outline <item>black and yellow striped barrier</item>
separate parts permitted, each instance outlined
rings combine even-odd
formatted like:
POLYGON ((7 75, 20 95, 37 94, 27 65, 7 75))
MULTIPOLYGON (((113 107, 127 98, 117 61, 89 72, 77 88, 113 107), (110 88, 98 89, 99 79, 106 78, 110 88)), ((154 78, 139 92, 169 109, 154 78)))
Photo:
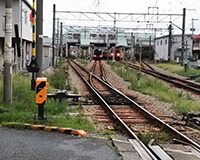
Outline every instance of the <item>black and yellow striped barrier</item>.
POLYGON ((46 104, 47 98, 47 86, 49 86, 49 83, 47 83, 47 78, 43 77, 38 77, 36 80, 36 103, 37 105, 42 104, 40 105, 45 104, 46 104))
POLYGON ((87 132, 84 131, 84 130, 69 128, 62 127, 52 126, 38 125, 34 125, 27 123, 23 123, 25 124, 13 122, 12 123, 8 123, 2 124, 2 127, 15 128, 24 128, 28 129, 41 130, 51 132, 58 132, 68 134, 78 135, 83 136, 87 136, 87 132))

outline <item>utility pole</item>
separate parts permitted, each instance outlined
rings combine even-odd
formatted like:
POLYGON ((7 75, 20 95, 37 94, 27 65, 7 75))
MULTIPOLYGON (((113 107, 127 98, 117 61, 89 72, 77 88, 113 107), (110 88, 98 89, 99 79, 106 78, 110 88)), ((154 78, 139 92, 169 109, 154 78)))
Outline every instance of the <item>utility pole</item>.
POLYGON ((56 65, 60 59, 58 58, 60 58, 59 51, 59 17, 57 20, 57 34, 56 35, 57 45, 56 49, 57 47, 56 52, 56 65))
POLYGON ((150 59, 151 57, 151 36, 149 36, 149 49, 150 59))
POLYGON ((54 3, 53 8, 53 30, 52 43, 52 65, 54 68, 54 64, 55 50, 55 14, 56 6, 54 3))
POLYGON ((115 54, 116 50, 115 52, 116 48, 117 40, 116 25, 116 13, 114 13, 114 31, 115 41, 115 45, 112 50, 113 50, 113 53, 112 62, 115 62, 115 54))
POLYGON ((135 58, 133 57, 135 57, 133 48, 134 46, 134 41, 133 32, 131 32, 131 53, 130 58, 131 56, 131 61, 135 61, 135 58))
POLYGON ((4 87, 3 96, 3 100, 4 104, 11 104, 12 102, 12 61, 11 57, 12 53, 12 0, 6 0, 5 3, 5 34, 4 51, 4 79, 3 83, 4 87))
POLYGON ((42 70, 43 54, 43 0, 38 0, 37 3, 36 22, 36 43, 37 41, 36 46, 36 60, 40 69, 37 73, 37 77, 42 77, 42 70))
POLYGON ((110 51, 109 47, 110 49, 109 36, 107 33, 107 41, 106 45, 107 49, 107 63, 109 61, 110 51))
POLYGON ((182 44, 181 57, 181 66, 183 66, 184 54, 184 45, 185 31, 185 22, 186 12, 186 8, 183 8, 183 18, 182 31, 182 44))
POLYGON ((172 34, 172 26, 170 23, 168 30, 169 28, 169 33, 168 46, 168 61, 170 61, 171 57, 171 50, 172 44, 171 46, 172 34))
POLYGON ((63 55, 63 24, 61 21, 60 26, 60 57, 62 61, 63 55))

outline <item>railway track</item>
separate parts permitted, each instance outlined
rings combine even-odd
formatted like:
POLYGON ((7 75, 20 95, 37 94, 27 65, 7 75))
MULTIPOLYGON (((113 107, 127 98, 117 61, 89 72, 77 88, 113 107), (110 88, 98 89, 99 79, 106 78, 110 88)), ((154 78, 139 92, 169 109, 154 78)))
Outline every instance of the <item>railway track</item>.
MULTIPOLYGON (((152 76, 156 77, 169 83, 172 84, 177 87, 180 88, 187 90, 196 94, 200 94, 200 84, 196 83, 183 79, 166 74, 159 72, 153 69, 148 69, 145 67, 144 66, 143 62, 142 65, 143 67, 141 69, 142 72, 152 76)), ((129 62, 120 62, 123 64, 127 66, 136 70, 139 70, 139 66, 136 65, 129 62)))
POLYGON ((135 134, 129 126, 131 125, 136 126, 142 123, 150 126, 154 125, 155 127, 159 126, 162 131, 163 129, 174 136, 172 137, 175 138, 186 143, 194 148, 198 153, 200 149, 200 145, 195 142, 178 131, 163 121, 146 110, 131 99, 119 91, 115 88, 107 81, 103 71, 103 68, 101 64, 97 68, 96 65, 98 64, 94 64, 90 72, 79 65, 73 61, 69 61, 69 63, 76 72, 83 80, 87 84, 90 89, 99 100, 104 108, 107 115, 115 122, 123 128, 129 136, 131 138, 130 143, 137 148, 140 155, 144 159, 164 159, 160 157, 163 157, 168 158, 168 155, 163 151, 161 156, 150 144, 148 147, 143 144, 135 134), (122 103, 117 105, 112 103, 106 98, 114 94, 115 98, 116 97, 120 98, 122 103))

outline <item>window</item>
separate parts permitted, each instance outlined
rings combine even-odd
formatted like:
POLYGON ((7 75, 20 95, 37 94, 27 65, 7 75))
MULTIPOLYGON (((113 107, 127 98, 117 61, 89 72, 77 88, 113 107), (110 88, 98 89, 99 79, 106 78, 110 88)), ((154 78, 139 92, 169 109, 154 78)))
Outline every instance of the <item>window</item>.
POLYGON ((162 45, 162 39, 160 42, 160 45, 162 45))
POLYGON ((157 41, 157 47, 159 45, 159 41, 157 41))
POLYGON ((27 24, 28 18, 27 11, 24 12, 25 18, 25 24, 27 24))
POLYGON ((167 38, 165 41, 165 45, 167 45, 167 38))

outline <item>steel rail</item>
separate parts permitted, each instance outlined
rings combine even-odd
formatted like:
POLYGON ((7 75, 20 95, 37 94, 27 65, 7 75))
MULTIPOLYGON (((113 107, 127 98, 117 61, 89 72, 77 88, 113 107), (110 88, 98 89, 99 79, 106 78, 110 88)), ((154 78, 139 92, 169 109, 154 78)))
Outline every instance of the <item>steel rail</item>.
MULTIPOLYGON (((156 71, 152 68, 151 70, 147 69, 144 69, 150 72, 155 73, 159 75, 161 75, 165 77, 169 77, 168 78, 183 82, 184 83, 185 83, 193 87, 199 87, 200 89, 200 84, 195 83, 190 81, 185 80, 177 77, 171 76, 167 74, 166 74, 156 71)), ((138 67, 136 65, 128 63, 130 65, 131 65, 138 67)), ((145 64, 145 65, 149 66, 152 67, 146 63, 145 64)))
POLYGON ((106 76, 104 70, 102 66, 102 63, 98 62, 100 63, 101 74, 103 74, 101 76, 102 80, 108 84, 112 87, 115 88, 106 78, 106 76))
POLYGON ((152 70, 156 70, 154 68, 149 65, 149 64, 144 61, 142 61, 142 65, 144 63, 146 66, 152 70))
MULTIPOLYGON (((200 149, 200 145, 195 142, 186 136, 169 125, 157 117, 153 115, 153 114, 149 112, 141 106, 124 94, 115 88, 114 88, 107 83, 102 80, 98 77, 96 75, 92 74, 92 76, 93 76, 97 79, 103 83, 111 89, 120 95, 128 100, 129 100, 129 102, 135 106, 134 108, 138 109, 145 117, 149 119, 154 121, 160 128, 162 128, 171 133, 173 133, 174 137, 176 137, 176 138, 184 141, 191 144, 192 145, 197 148, 200 149)), ((79 67, 83 68, 86 72, 91 73, 85 69, 81 66, 79 67)), ((78 65, 77 63, 73 61, 75 63, 78 65)))
MULTIPOLYGON (((84 69, 89 75, 90 73, 90 83, 85 79, 83 75, 81 75, 73 65, 69 62, 69 63, 71 66, 81 78, 95 94, 103 104, 104 107, 109 114, 111 118, 118 121, 118 123, 119 123, 123 126, 128 133, 133 139, 137 140, 137 141, 140 145, 146 152, 148 156, 148 157, 145 158, 148 159, 157 160, 157 159, 152 153, 139 139, 135 134, 123 121, 113 110, 106 102, 102 97, 100 93, 98 91, 94 86, 92 82, 92 77, 94 77, 94 74, 93 73, 88 71, 84 69)), ((82 69, 84 68, 82 67, 76 63, 77 62, 71 61, 80 67, 82 69)), ((102 82, 106 83, 103 81, 102 81, 102 82)), ((143 156, 145 156, 144 154, 143 156)))
MULTIPOLYGON (((165 74, 152 70, 142 68, 142 72, 144 72, 145 73, 153 76, 168 82, 171 83, 180 88, 183 88, 193 92, 196 93, 200 94, 200 85, 189 81, 185 80, 175 77, 165 74), (181 82, 183 83, 180 83, 181 82)), ((139 69, 139 67, 133 64, 126 64, 122 62, 122 64, 127 65, 132 68, 135 69, 139 69)))

